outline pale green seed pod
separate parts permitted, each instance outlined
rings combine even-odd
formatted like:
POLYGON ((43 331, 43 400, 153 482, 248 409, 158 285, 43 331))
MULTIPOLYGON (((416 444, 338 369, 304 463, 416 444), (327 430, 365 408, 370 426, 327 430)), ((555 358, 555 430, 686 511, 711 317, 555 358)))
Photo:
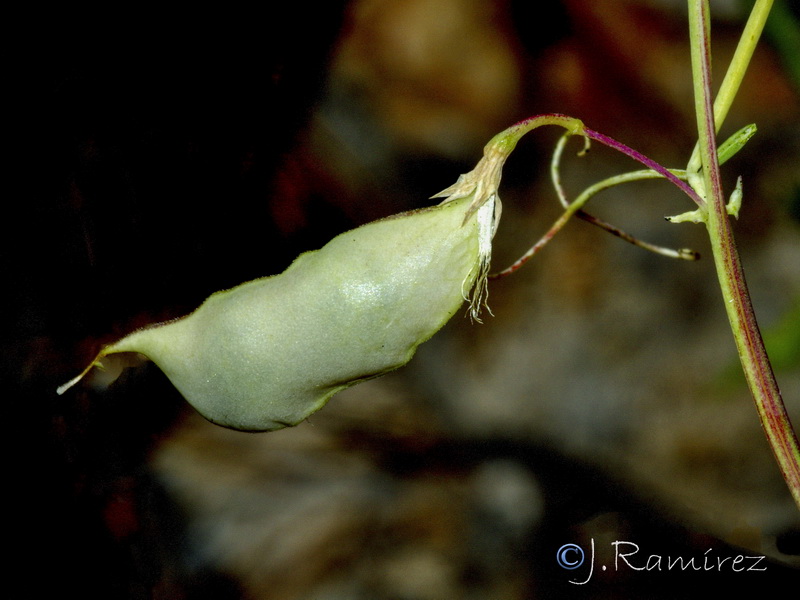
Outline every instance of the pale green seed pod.
POLYGON ((473 316, 478 314, 491 244, 500 210, 496 195, 478 200, 474 186, 460 189, 440 205, 383 219, 341 234, 319 250, 300 255, 282 274, 258 279, 210 296, 196 311, 184 318, 139 330, 104 348, 85 372, 57 390, 62 393, 111 353, 134 352, 143 354, 157 364, 191 405, 211 422, 240 430, 267 431, 298 424, 323 406, 333 394, 356 383, 373 378, 408 363, 419 344, 427 340, 451 318, 478 281, 473 316))
POLYGON ((571 134, 582 134, 582 122, 564 115, 550 114, 523 120, 491 139, 476 167, 435 197, 446 197, 442 204, 376 221, 340 235, 319 250, 301 255, 280 275, 260 279, 212 295, 195 312, 184 318, 142 329, 103 349, 82 374, 56 390, 62 394, 111 354, 136 352, 154 361, 190 403, 211 422, 240 430, 265 431, 296 425, 321 408, 333 394, 356 383, 382 375, 407 363, 420 345, 442 327, 469 296, 471 317, 476 320, 487 296, 486 282, 491 255, 491 241, 499 223, 501 204, 497 193, 504 163, 523 134, 544 124, 564 126, 571 134))

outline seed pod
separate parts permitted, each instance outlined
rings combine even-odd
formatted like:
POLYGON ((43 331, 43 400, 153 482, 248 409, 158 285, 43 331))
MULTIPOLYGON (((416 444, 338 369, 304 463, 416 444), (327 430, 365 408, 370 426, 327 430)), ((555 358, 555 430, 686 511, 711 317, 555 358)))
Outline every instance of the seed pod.
POLYGON ((447 322, 479 280, 473 312, 477 316, 499 204, 495 194, 478 200, 474 185, 438 205, 380 220, 341 234, 319 250, 303 253, 282 274, 258 279, 210 296, 196 311, 184 318, 142 329, 102 349, 92 364, 79 376, 57 390, 63 393, 110 353, 139 352, 155 362, 187 400, 206 418, 217 424, 241 430, 264 431, 296 425, 323 406, 333 394, 356 383, 373 378, 406 364, 417 348, 447 322))
POLYGON ((471 315, 476 321, 487 296, 486 282, 491 254, 491 242, 499 221, 501 206, 497 191, 505 161, 525 132, 546 124, 563 126, 572 134, 584 134, 581 121, 554 113, 523 120, 492 138, 475 168, 436 196, 446 198, 440 205, 380 220, 340 235, 321 249, 301 255, 280 275, 260 279, 212 295, 193 313, 181 319, 142 329, 102 349, 93 362, 78 376, 56 390, 61 395, 112 354, 135 351, 154 361, 184 396, 204 417, 220 425, 242 430, 265 431, 296 425, 322 407, 335 392, 402 366, 410 360, 419 345, 441 328, 469 295, 471 315))

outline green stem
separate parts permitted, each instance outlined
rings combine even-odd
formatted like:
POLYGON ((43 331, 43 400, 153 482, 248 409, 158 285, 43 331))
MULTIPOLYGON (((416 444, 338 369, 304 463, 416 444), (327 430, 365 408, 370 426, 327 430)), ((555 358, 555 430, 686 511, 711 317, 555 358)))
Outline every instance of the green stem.
MULTIPOLYGON (((773 0, 757 0, 752 10, 714 103, 714 110, 715 132, 719 131, 726 117, 741 84, 764 27, 773 4, 773 0)), ((700 148, 698 143, 694 149, 686 169, 690 174, 700 170, 700 148)))
POLYGON ((753 396, 764 431, 795 502, 800 508, 800 447, 783 402, 759 331, 733 235, 721 186, 715 134, 715 120, 711 100, 711 77, 709 31, 710 24, 708 0, 689 0, 689 19, 692 59, 692 69, 698 126, 700 154, 703 171, 703 190, 706 196, 705 220, 711 243, 714 261, 728 317, 747 382, 753 396))

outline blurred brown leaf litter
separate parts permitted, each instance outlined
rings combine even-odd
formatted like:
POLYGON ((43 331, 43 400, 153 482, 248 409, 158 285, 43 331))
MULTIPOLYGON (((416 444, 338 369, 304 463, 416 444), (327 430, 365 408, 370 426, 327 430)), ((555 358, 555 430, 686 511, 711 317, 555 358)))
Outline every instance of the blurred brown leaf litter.
MULTIPOLYGON (((12 392, 33 419, 21 451, 27 493, 50 499, 51 510, 30 519, 48 546, 33 545, 61 585, 106 598, 449 599, 696 597, 708 592, 752 591, 797 578, 800 520, 770 455, 747 391, 735 372, 736 359, 709 260, 684 265, 649 255, 580 223, 570 224, 534 262, 490 288, 493 317, 480 327, 458 316, 420 350, 409 367, 336 396, 328 406, 297 428, 258 436, 222 430, 194 416, 156 368, 132 368, 104 393, 85 388, 57 401, 51 391, 81 367, 101 343, 140 325, 187 313, 212 291, 283 270, 294 256, 357 224, 421 205, 475 163, 486 140, 518 119, 542 112, 565 112, 671 166, 682 166, 694 142, 684 2, 567 0, 541 5, 509 0, 355 0, 313 9, 300 4, 271 9, 268 20, 226 13, 188 29, 142 22, 136 34, 68 25, 38 62, 38 89, 47 101, 36 153, 42 173, 25 209, 39 248, 7 261, 13 319, 3 337, 12 392), (590 545, 607 553, 613 540, 635 541, 646 554, 766 554, 770 561, 767 574, 596 571, 590 584, 577 588, 554 558, 563 543, 590 545)), ((767 333, 784 326, 800 298, 800 240, 797 217, 799 134, 798 93, 769 42, 761 46, 722 135, 754 121, 760 132, 723 170, 729 187, 739 173, 745 178, 745 205, 736 227, 757 313, 767 333)), ((522 143, 506 169, 503 222, 496 238, 495 265, 502 268, 526 248, 560 212, 546 176, 554 133, 541 130, 522 143)), ((686 200, 664 183, 650 182, 614 190, 592 201, 591 211, 648 240, 709 253, 700 227, 667 225, 662 216, 686 210, 686 200)), ((564 180, 569 192, 634 165, 597 147, 584 159, 567 153, 564 180)), ((714 67, 720 78, 742 23, 734 3, 715 3, 714 67)), ((800 423, 800 368, 785 362, 777 374, 795 424, 800 423)))

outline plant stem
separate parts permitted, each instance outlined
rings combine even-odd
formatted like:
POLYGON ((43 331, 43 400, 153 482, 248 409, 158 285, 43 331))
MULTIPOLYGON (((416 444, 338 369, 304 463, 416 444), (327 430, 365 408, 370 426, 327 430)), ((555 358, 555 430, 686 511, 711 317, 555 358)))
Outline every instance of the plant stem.
MULTIPOLYGON (((773 0, 757 0, 752 10, 714 103, 714 110, 715 132, 719 131, 726 117, 741 84, 764 27, 773 4, 773 0)), ((690 173, 695 172, 700 169, 700 150, 698 142, 694 149, 686 170, 690 173)))
MULTIPOLYGON (((685 172, 670 170, 619 141, 587 128, 577 119, 556 114, 535 116, 520 122, 494 137, 486 147, 492 150, 485 150, 485 156, 489 156, 500 149, 506 158, 523 134, 543 124, 554 124, 564 126, 567 131, 557 145, 551 164, 551 175, 559 200, 566 209, 550 228, 527 252, 511 265, 499 272, 488 275, 490 279, 497 279, 513 273, 543 248, 568 222, 572 216, 578 215, 618 237, 645 249, 673 258, 696 261, 700 255, 689 249, 674 250, 643 242, 617 228, 582 211, 582 207, 595 195, 605 189, 626 182, 652 178, 664 178, 675 184, 701 206, 703 202, 698 193, 684 181, 685 172), (625 154, 649 168, 645 171, 638 171, 612 177, 588 187, 573 202, 568 202, 561 186, 558 166, 565 141, 571 135, 582 135, 585 140, 584 150, 588 149, 588 140, 595 140, 625 154)), ((451 187, 441 194, 452 192, 451 187)))
POLYGON ((689 0, 689 22, 692 58, 692 67, 701 159, 703 171, 703 191, 706 197, 705 220, 711 243, 714 261, 728 317, 747 382, 754 399, 764 431, 783 475, 796 503, 800 508, 800 447, 783 402, 759 331, 733 235, 721 186, 715 134, 715 119, 711 99, 711 75, 709 30, 710 24, 708 0, 689 0))

